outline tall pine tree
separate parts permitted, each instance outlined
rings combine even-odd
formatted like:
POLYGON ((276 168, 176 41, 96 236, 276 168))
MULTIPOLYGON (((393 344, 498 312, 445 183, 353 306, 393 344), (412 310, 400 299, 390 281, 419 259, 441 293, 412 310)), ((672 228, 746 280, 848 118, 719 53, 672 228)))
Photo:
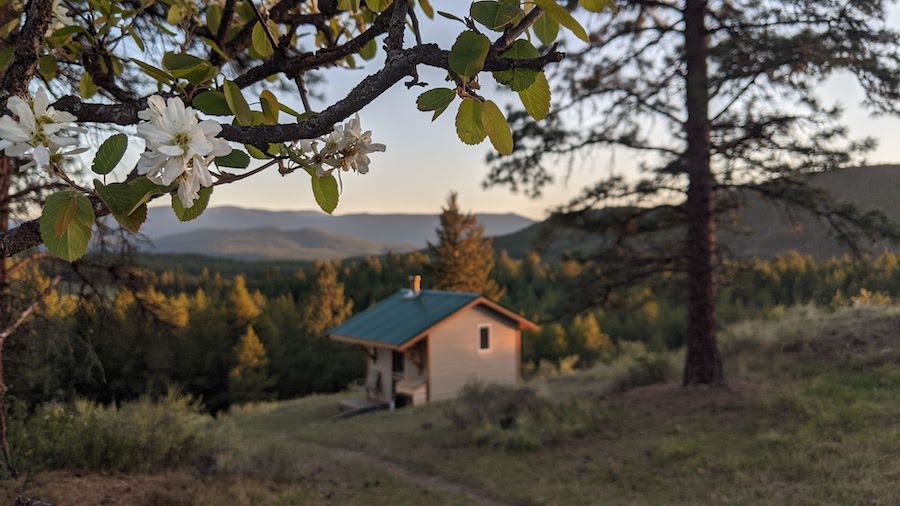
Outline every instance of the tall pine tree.
POLYGON ((484 228, 470 212, 465 214, 460 211, 456 192, 451 192, 440 217, 440 226, 437 230, 438 244, 428 244, 433 260, 429 273, 435 289, 454 291, 465 291, 478 293, 497 300, 504 292, 491 277, 495 262, 492 241, 484 236, 484 228))
POLYGON ((235 364, 229 372, 229 398, 232 403, 248 402, 262 400, 268 397, 267 391, 273 383, 268 371, 268 358, 264 347, 252 325, 248 325, 234 349, 235 364))
POLYGON ((765 198, 810 212, 832 227, 838 237, 853 245, 861 237, 897 234, 882 214, 864 213, 835 200, 801 176, 854 164, 873 141, 850 141, 840 120, 840 107, 823 103, 816 93, 821 81, 840 71, 854 76, 865 94, 864 105, 879 113, 900 114, 900 32, 887 24, 887 2, 880 0, 792 0, 761 2, 754 0, 629 0, 617 13, 596 15, 591 50, 574 54, 563 63, 555 110, 542 124, 525 123, 523 113, 516 123, 516 153, 495 160, 488 182, 528 187, 535 193, 553 178, 548 168, 606 145, 645 154, 642 178, 630 182, 614 176, 589 188, 556 215, 554 222, 606 239, 592 252, 584 255, 583 292, 570 298, 581 308, 603 304, 611 291, 663 273, 685 274, 688 311, 684 384, 720 384, 725 381, 716 342, 716 309, 717 227, 723 216, 749 198, 765 198))

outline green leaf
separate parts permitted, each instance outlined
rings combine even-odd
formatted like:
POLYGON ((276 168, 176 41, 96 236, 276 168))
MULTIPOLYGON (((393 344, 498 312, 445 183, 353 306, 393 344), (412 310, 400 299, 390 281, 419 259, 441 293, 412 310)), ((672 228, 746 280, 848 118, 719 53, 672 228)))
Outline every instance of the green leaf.
POLYGON ((421 111, 434 111, 432 122, 444 112, 456 96, 456 92, 452 89, 446 88, 436 88, 422 93, 417 99, 417 108, 421 111))
POLYGON ((607 9, 611 10, 615 13, 618 9, 614 1, 615 0, 579 0, 579 4, 584 8, 589 11, 594 12, 601 12, 607 9))
POLYGON ((237 85, 227 79, 224 83, 223 89, 226 101, 230 109, 234 114, 240 125, 250 126, 253 122, 253 116, 248 104, 244 98, 240 89, 237 85))
POLYGON ((544 73, 540 72, 531 86, 524 90, 519 92, 520 99, 525 109, 533 119, 540 121, 545 118, 549 113, 551 100, 551 92, 548 81, 544 73))
POLYGON ((168 83, 174 80, 173 76, 167 72, 158 68, 141 61, 134 58, 129 58, 129 60, 138 65, 143 71, 143 72, 156 80, 160 83, 168 83))
POLYGON ((461 18, 457 16, 447 12, 443 11, 437 11, 438 15, 448 19, 458 21, 464 24, 465 24, 465 21, 461 18))
POLYGON ((556 0, 533 0, 535 4, 543 10, 548 15, 560 24, 570 30, 577 37, 586 43, 590 43, 590 39, 586 31, 576 19, 563 7, 556 3, 556 0))
POLYGON ((366 0, 366 5, 374 12, 379 13, 384 11, 391 4, 393 0, 366 0))
POLYGON ((158 195, 171 191, 171 187, 164 186, 155 184, 146 177, 139 177, 126 183, 132 193, 132 206, 126 210, 127 214, 133 213, 137 208, 146 203, 152 198, 158 195))
POLYGON ((168 192, 170 188, 156 184, 145 177, 140 177, 129 181, 105 185, 98 180, 94 180, 95 189, 110 209, 113 214, 122 217, 128 217, 137 211, 153 197, 168 192))
POLYGON ((14 46, 8 46, 0 50, 0 70, 5 70, 11 63, 14 50, 14 46))
POLYGON ((223 6, 215 3, 210 3, 206 10, 206 16, 207 26, 211 34, 216 35, 219 29, 223 12, 223 6))
MULTIPOLYGON (((529 87, 534 81, 538 71, 534 69, 524 68, 514 68, 514 69, 495 72, 493 74, 494 78, 499 82, 508 86, 514 91, 521 91, 529 87)), ((540 54, 536 48, 528 41, 524 39, 518 39, 514 41, 509 50, 505 51, 501 56, 507 59, 518 60, 538 58, 540 54)))
POLYGON ((50 253, 67 261, 73 261, 83 256, 87 249, 92 233, 92 227, 95 219, 95 215, 90 200, 79 192, 70 190, 56 193, 47 198, 39 222, 40 235, 45 245, 50 253))
POLYGON ((377 44, 374 38, 363 45, 358 54, 365 60, 371 60, 376 56, 377 52, 377 44))
POLYGON ((176 25, 180 23, 184 16, 184 9, 181 5, 175 4, 168 9, 166 20, 168 24, 172 25, 176 25))
POLYGON ((244 169, 248 166, 251 160, 249 155, 242 151, 234 148, 229 154, 215 158, 215 162, 218 167, 224 167, 244 169))
POLYGON ((215 51, 225 61, 229 60, 230 58, 219 46, 218 44, 209 38, 200 36, 200 40, 205 44, 215 51))
POLYGON ((233 114, 228 104, 224 94, 222 92, 211 90, 213 91, 205 91, 195 96, 191 104, 195 108, 206 114, 213 115, 231 115, 233 114))
POLYGON ((482 114, 483 106, 481 102, 476 99, 470 98, 463 99, 458 110, 455 123, 458 136, 463 143, 470 145, 476 145, 483 141, 486 135, 482 122, 482 114))
POLYGON ((265 27, 259 22, 257 22, 252 29, 251 42, 252 47, 261 58, 266 58, 274 54, 274 49, 271 44, 266 33, 265 27))
POLYGON ((95 156, 91 167, 93 172, 103 175, 112 171, 121 160, 127 148, 128 140, 126 134, 120 133, 112 136, 105 140, 99 148, 95 156))
POLYGON ((56 38, 65 38, 76 33, 84 32, 85 31, 84 27, 71 25, 59 29, 55 31, 51 34, 51 37, 56 38))
POLYGON ((429 0, 419 0, 419 6, 429 19, 434 19, 434 10, 431 5, 429 0))
POLYGON ((461 77, 468 78, 472 78, 483 68, 485 59, 490 48, 490 41, 486 36, 470 31, 464 31, 458 37, 452 47, 449 56, 449 64, 452 70, 461 77))
POLYGON ((113 183, 105 186, 100 180, 94 180, 95 190, 110 210, 112 215, 123 227, 132 232, 137 232, 147 217, 147 203, 136 204, 136 199, 140 199, 139 192, 135 192, 133 187, 127 183, 113 183))
POLYGON ((268 90, 263 90, 260 95, 260 100, 264 116, 267 124, 278 124, 279 106, 277 99, 273 93, 268 90))
POLYGON ((318 113, 308 112, 300 113, 289 107, 284 104, 279 104, 279 110, 298 119, 298 122, 310 118, 318 113))
POLYGON ((553 43, 557 39, 559 32, 559 23, 557 22, 545 13, 542 13, 535 22, 532 28, 535 34, 543 45, 547 46, 553 43))
POLYGON ((470 10, 470 16, 476 21, 490 29, 496 31, 502 31, 504 27, 521 15, 523 14, 518 1, 491 1, 479 1, 472 3, 470 10))
POLYGON ((508 155, 512 153, 513 149, 513 140, 511 131, 507 120, 504 114, 493 101, 487 100, 482 104, 481 121, 485 132, 496 150, 503 155, 508 155))
POLYGON ((208 206, 213 189, 212 187, 204 187, 199 190, 198 197, 189 208, 185 208, 177 194, 172 194, 171 199, 171 205, 177 218, 182 222, 190 221, 199 217, 208 206))
POLYGON ((145 51, 145 46, 142 40, 136 30, 134 30, 132 26, 127 26, 125 29, 135 43, 142 52, 145 51))
POLYGON ((330 174, 322 176, 317 176, 314 169, 306 169, 310 175, 313 194, 316 201, 322 210, 331 215, 339 203, 339 193, 338 184, 336 178, 330 174))
POLYGON ((185 53, 166 52, 163 56, 162 59, 163 68, 170 71, 191 69, 197 66, 208 62, 196 56, 185 53))
POLYGON ((56 57, 49 55, 43 55, 38 62, 38 67, 40 75, 47 81, 53 80, 56 76, 58 68, 58 63, 56 57))
POLYGON ((94 83, 91 76, 86 71, 81 77, 79 83, 79 93, 81 97, 86 99, 91 97, 97 93, 98 89, 94 83))
POLYGON ((166 52, 162 59, 163 66, 173 77, 186 79, 193 84, 199 84, 213 77, 216 72, 215 68, 207 61, 186 53, 180 53, 166 52))

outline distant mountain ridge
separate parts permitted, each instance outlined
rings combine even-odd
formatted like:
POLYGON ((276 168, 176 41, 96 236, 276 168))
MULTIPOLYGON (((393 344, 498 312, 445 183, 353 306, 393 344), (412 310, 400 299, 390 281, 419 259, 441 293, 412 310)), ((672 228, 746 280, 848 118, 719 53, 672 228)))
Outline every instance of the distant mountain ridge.
MULTIPOLYGON (((829 235, 829 227, 807 212, 798 211, 788 215, 780 205, 745 191, 742 196, 743 207, 734 214, 731 221, 721 222, 718 238, 723 255, 739 258, 768 258, 792 250, 821 259, 849 253, 848 249, 829 235)), ((809 176, 809 183, 828 191, 836 201, 850 203, 864 211, 879 210, 900 227, 900 164, 850 168, 809 176)), ((505 250, 514 257, 522 257, 543 240, 542 231, 546 222, 540 222, 516 232, 493 238, 496 251, 505 250)), ((561 232, 548 244, 542 245, 545 256, 557 259, 567 252, 586 250, 598 245, 599 239, 580 237, 570 232, 561 232)), ((900 244, 879 241, 862 245, 865 252, 876 254, 886 250, 900 251, 900 244)))
MULTIPOLYGON (((140 231, 152 241, 142 250, 152 253, 196 253, 211 256, 253 260, 314 260, 385 254, 390 251, 407 252, 425 247, 426 243, 436 238, 435 230, 439 225, 439 216, 435 214, 352 214, 333 216, 317 211, 273 211, 225 206, 207 209, 197 220, 180 223, 168 207, 150 207, 148 219, 140 231)), ((487 235, 509 234, 535 223, 531 219, 512 213, 500 214, 482 213, 477 215, 479 222, 483 224, 487 235)))
POLYGON ((333 234, 326 231, 308 228, 290 231, 269 227, 264 228, 239 230, 223 230, 201 229, 185 233, 169 235, 155 240, 147 251, 165 253, 193 253, 219 257, 248 260, 319 260, 340 259, 357 256, 386 254, 390 251, 405 252, 418 249, 414 246, 380 243, 352 237, 333 234))

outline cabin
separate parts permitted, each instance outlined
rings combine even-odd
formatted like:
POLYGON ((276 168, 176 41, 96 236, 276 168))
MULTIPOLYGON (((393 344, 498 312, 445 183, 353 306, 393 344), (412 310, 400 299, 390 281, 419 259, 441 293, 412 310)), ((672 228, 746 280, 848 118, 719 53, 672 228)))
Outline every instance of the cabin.
POLYGON ((367 355, 366 398, 367 404, 416 405, 455 397, 466 383, 473 381, 488 383, 516 384, 520 379, 522 330, 539 328, 536 324, 480 294, 420 289, 420 277, 415 275, 411 288, 402 290, 329 330, 330 339, 360 345, 367 355))

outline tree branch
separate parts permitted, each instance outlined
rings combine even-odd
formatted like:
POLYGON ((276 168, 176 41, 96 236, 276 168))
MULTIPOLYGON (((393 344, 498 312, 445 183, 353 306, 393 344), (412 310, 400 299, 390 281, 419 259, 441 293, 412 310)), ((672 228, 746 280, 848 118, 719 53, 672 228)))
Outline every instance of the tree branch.
POLYGON ((20 314, 18 318, 9 326, 0 333, 0 347, 2 347, 3 342, 28 320, 33 313, 35 312, 42 302, 52 291, 58 284, 61 280, 61 276, 58 275, 51 279, 51 280, 47 287, 40 293, 34 302, 20 314))
MULTIPOLYGON (((223 125, 219 137, 231 141, 258 146, 318 137, 331 131, 333 125, 351 116, 405 77, 412 74, 416 65, 421 64, 448 70, 448 51, 442 50, 435 44, 426 44, 400 51, 396 59, 385 64, 384 68, 365 78, 343 99, 334 104, 318 115, 302 122, 289 124, 246 126, 223 125)), ((138 123, 138 112, 146 108, 146 99, 112 105, 85 103, 75 96, 66 96, 54 103, 54 108, 74 114, 79 122, 99 122, 126 125, 138 123)), ((552 51, 538 58, 525 60, 509 60, 490 55, 485 62, 484 71, 508 70, 515 68, 529 68, 540 69, 551 63, 558 62, 564 57, 563 53, 552 51)))
POLYGON ((0 88, 5 96, 19 95, 25 92, 37 68, 40 48, 52 17, 52 0, 32 0, 24 25, 19 35, 11 61, 5 74, 0 82, 0 88))

